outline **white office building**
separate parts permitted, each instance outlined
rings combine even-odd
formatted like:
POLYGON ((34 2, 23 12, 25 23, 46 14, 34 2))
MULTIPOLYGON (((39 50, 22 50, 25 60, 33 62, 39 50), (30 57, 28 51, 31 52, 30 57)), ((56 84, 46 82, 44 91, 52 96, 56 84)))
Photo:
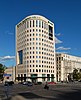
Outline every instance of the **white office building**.
POLYGON ((61 53, 57 53, 56 56, 56 77, 57 81, 68 81, 68 78, 71 73, 73 73, 73 70, 76 69, 79 71, 81 71, 81 57, 74 56, 67 54, 61 53))
POLYGON ((26 80, 30 80, 34 82, 41 81, 41 82, 46 81, 56 81, 56 70, 55 49, 55 45, 54 28, 54 23, 51 22, 51 21, 44 17, 39 15, 32 15, 30 16, 29 16, 24 19, 16 25, 16 74, 17 80, 26 81, 26 80))

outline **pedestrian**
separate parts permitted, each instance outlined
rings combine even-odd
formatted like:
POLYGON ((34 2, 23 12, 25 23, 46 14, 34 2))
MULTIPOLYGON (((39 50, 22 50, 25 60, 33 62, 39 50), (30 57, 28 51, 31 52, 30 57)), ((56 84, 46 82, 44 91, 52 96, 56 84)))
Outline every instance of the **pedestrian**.
POLYGON ((47 81, 44 87, 44 89, 47 89, 48 91, 49 87, 47 81))

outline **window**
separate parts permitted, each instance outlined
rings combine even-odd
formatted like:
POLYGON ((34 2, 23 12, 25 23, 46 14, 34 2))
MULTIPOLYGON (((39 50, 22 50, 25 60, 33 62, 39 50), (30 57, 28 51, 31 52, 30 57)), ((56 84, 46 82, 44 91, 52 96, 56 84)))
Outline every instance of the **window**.
POLYGON ((36 32, 38 32, 38 29, 36 29, 36 32))
POLYGON ((41 54, 41 52, 38 53, 41 54))
POLYGON ((38 69, 36 69, 36 72, 38 72, 38 69))
POLYGON ((38 45, 38 42, 36 42, 36 45, 38 45))
POLYGON ((33 22, 33 28, 35 26, 34 23, 34 19, 33 22))
POLYGON ((36 36, 38 36, 38 33, 36 33, 36 36))
POLYGON ((49 39, 52 40, 53 40, 53 26, 52 28, 49 24, 49 39))
POLYGON ((29 28, 29 21, 27 21, 27 28, 29 28))
POLYGON ((19 64, 23 64, 23 50, 19 51, 18 50, 19 60, 19 64))
POLYGON ((39 27, 41 27, 41 21, 39 19, 39 27))
POLYGON ((34 33, 34 28, 33 31, 34 33))
POLYGON ((38 38, 35 39, 38 40, 38 38))
POLYGON ((41 56, 38 57, 41 58, 41 56))
POLYGON ((34 37, 34 32, 33 35, 34 37))
POLYGON ((40 61, 36 60, 36 64, 37 63, 40 61))
POLYGON ((29 30, 26 31, 29 32, 29 30))
POLYGON ((44 30, 46 27, 46 23, 44 23, 44 30))
POLYGON ((38 56, 35 57, 38 58, 38 56))
POLYGON ((31 28, 30 31, 31 33, 31 28))
POLYGON ((42 29, 43 27, 43 20, 42 22, 42 29))
POLYGON ((43 71, 46 72, 46 70, 43 71))
MULTIPOLYGON (((38 47, 35 48, 38 49, 38 47)), ((37 55, 37 52, 36 53, 37 55)))
POLYGON ((50 81, 50 74, 47 74, 47 81, 50 81))
POLYGON ((41 72, 41 69, 39 69, 39 72, 41 72))
POLYGON ((30 22, 30 28, 31 26, 31 20, 30 22))
POLYGON ((40 28, 39 31, 40 32, 41 32, 40 28))
POLYGON ((36 20, 36 27, 38 27, 38 20, 36 20))

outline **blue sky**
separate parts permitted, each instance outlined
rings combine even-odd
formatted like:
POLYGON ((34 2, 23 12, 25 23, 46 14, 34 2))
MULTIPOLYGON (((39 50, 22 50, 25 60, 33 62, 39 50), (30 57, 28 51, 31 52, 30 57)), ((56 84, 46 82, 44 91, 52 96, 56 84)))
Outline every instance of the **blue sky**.
POLYGON ((59 43, 56 43, 56 51, 59 52, 65 52, 69 54, 71 54, 77 56, 81 56, 81 44, 80 46, 81 40, 81 0, 0 0, 0 63, 1 63, 7 66, 14 66, 15 64, 15 25, 24 18, 29 15, 35 14, 39 14, 44 16, 49 19, 53 22, 54 22, 55 26, 55 35, 58 40, 60 40, 59 43))

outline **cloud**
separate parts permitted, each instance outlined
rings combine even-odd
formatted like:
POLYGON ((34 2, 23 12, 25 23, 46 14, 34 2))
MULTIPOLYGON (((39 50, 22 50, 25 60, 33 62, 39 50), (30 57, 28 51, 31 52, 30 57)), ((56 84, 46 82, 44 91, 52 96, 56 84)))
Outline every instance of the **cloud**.
POLYGON ((15 33, 10 32, 7 34, 12 35, 15 33))
POLYGON ((70 50, 72 48, 66 48, 61 46, 61 47, 56 48, 56 50, 70 50))
POLYGON ((63 42, 55 37, 55 43, 58 44, 63 42))
POLYGON ((3 56, 5 57, 0 57, 0 62, 4 62, 10 60, 15 60, 15 56, 3 56))
POLYGON ((6 31, 5 33, 10 35, 14 35, 14 33, 9 31, 6 31))
POLYGON ((56 54, 64 53, 62 54, 68 54, 68 52, 56 52, 56 54))
POLYGON ((56 36, 61 36, 63 34, 59 33, 57 34, 54 35, 56 36))

